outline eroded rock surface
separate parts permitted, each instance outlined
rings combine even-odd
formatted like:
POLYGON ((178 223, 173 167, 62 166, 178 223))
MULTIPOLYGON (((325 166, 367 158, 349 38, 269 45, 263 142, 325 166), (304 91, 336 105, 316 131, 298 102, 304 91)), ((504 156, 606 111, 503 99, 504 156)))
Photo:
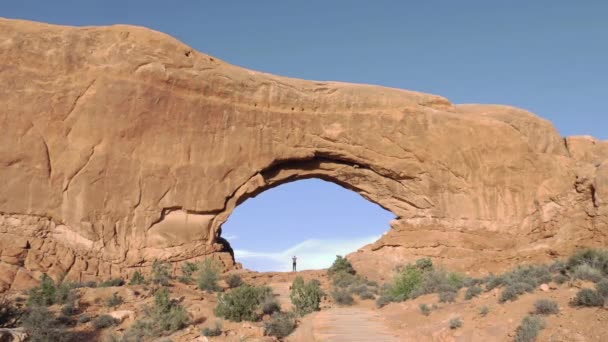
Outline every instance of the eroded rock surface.
POLYGON ((440 96, 375 86, 291 79, 239 68, 196 51, 169 36, 142 28, 126 26, 76 28, 0 19, 0 127, 0 180, 0 289, 25 287, 44 272, 79 280, 132 274, 136 269, 146 269, 154 259, 178 262, 213 255, 230 268, 234 262, 220 236, 221 226, 238 203, 273 186, 298 179, 316 177, 335 182, 392 211, 397 217, 388 233, 364 252, 359 260, 370 260, 390 250, 400 261, 423 255, 452 260, 462 268, 497 259, 516 262, 527 256, 566 253, 578 246, 605 243, 608 229, 608 143, 585 137, 562 139, 550 123, 518 108, 486 105, 454 105, 440 96))

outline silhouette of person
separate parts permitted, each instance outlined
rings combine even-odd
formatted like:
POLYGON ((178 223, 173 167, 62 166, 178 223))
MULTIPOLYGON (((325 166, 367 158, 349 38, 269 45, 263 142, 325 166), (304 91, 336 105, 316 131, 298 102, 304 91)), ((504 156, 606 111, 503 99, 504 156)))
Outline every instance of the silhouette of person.
POLYGON ((292 258, 292 267, 293 265, 292 270, 293 272, 297 272, 296 270, 297 258, 298 257, 294 256, 292 258))

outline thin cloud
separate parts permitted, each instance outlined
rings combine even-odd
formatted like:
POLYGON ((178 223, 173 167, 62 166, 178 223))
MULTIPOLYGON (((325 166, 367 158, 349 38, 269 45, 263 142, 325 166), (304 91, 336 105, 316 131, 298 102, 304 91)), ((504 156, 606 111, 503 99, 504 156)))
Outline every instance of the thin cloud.
POLYGON ((227 236, 223 236, 221 237, 229 241, 233 241, 239 238, 238 237, 237 235, 225 235, 227 236))
POLYGON ((322 240, 314 239, 306 240, 300 243, 282 251, 273 253, 244 250, 234 250, 235 257, 238 261, 243 263, 245 267, 261 271, 291 271, 291 256, 298 256, 298 270, 316 269, 320 269, 329 267, 335 259, 336 255, 345 255, 355 251, 360 248, 379 239, 379 236, 371 236, 369 237, 359 238, 348 240, 322 240))

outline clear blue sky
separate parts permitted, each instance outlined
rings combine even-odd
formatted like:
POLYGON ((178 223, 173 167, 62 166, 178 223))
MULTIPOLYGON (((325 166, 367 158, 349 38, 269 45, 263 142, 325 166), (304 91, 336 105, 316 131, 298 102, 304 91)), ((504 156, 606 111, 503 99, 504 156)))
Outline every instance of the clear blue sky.
MULTIPOLYGON (((21 0, 0 2, 0 16, 71 25, 104 25, 122 23, 146 26, 173 35, 196 49, 244 67, 298 78, 368 83, 415 90, 443 95, 455 103, 496 103, 513 105, 530 110, 554 123, 562 135, 590 134, 608 140, 608 1, 594 0, 576 2, 563 0, 467 1, 359 1, 355 0, 261 1, 148 1, 105 0, 75 1, 21 0)), ((317 245, 334 246, 332 240, 348 238, 351 243, 360 242, 387 229, 390 216, 362 199, 334 185, 317 180, 280 186, 246 202, 237 209, 224 229, 226 235, 240 236, 232 241, 237 249, 247 251, 249 256, 273 252, 289 253, 299 243, 310 249, 310 238, 317 245), (251 230, 271 229, 270 220, 280 227, 299 226, 276 238, 258 241, 247 235, 251 230), (285 212, 286 222, 277 222, 276 213, 285 212), (352 215, 330 215, 347 209, 352 215), (349 229, 363 221, 368 227, 349 229)), ((243 257, 242 261, 253 262, 256 269, 273 268, 268 258, 243 257)))

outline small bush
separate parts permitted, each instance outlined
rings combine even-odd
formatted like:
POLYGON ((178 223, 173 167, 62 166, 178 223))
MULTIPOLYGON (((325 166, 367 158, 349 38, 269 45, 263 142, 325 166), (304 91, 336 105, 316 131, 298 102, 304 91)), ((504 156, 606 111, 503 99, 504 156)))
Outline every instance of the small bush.
POLYGON ((185 328, 190 322, 190 318, 185 308, 176 301, 171 300, 169 291, 166 287, 161 287, 154 295, 154 307, 145 307, 144 312, 145 316, 143 319, 136 321, 123 337, 123 340, 130 341, 139 341, 147 337, 158 337, 166 334, 170 334, 178 330, 185 328))
POLYGON ((218 284, 220 267, 215 260, 209 259, 205 259, 202 264, 200 270, 197 280, 197 284, 199 289, 209 292, 215 292, 221 290, 218 284))
POLYGON ((323 294, 318 281, 312 280, 305 283, 302 277, 297 276, 292 284, 290 296, 291 301, 294 306, 294 310, 298 315, 302 316, 319 310, 321 299, 323 294))
POLYGON ((67 341, 68 339, 65 329, 58 321, 53 313, 43 306, 31 306, 23 319, 23 327, 29 337, 28 341, 36 342, 67 341))
POLYGON ((479 310, 479 314, 483 317, 487 316, 489 314, 490 310, 491 309, 487 306, 482 306, 479 310))
POLYGON ((502 304, 510 301, 514 301, 518 299, 522 295, 527 292, 533 292, 535 288, 531 284, 523 282, 517 282, 508 285, 502 292, 499 298, 499 302, 502 304))
POLYGON ((537 316, 526 316, 522 321, 521 325, 516 330, 515 342, 532 342, 536 341, 540 331, 545 328, 545 324, 543 319, 537 316))
POLYGON ((199 270, 199 266, 195 263, 190 262, 186 262, 181 265, 182 276, 180 278, 180 282, 185 283, 190 283, 192 280, 192 275, 199 270))
POLYGON ((449 325, 450 329, 455 330, 461 328, 463 325, 461 318, 457 317, 450 319, 449 325))
POLYGON ((274 294, 271 293, 266 295, 262 298, 260 306, 263 314, 268 315, 272 315, 273 313, 281 311, 281 308, 279 303, 275 297, 274 294))
POLYGON ((555 276, 554 275, 553 281, 557 284, 561 285, 569 281, 570 279, 569 277, 563 274, 559 274, 555 276))
POLYGON ((345 288, 357 285, 361 282, 360 278, 352 274, 344 272, 338 272, 333 274, 331 278, 333 283, 334 287, 345 288))
POLYGON ((596 291, 592 289, 581 289, 577 294, 573 302, 573 304, 577 306, 592 307, 600 307, 604 305, 604 300, 600 294, 596 291))
POLYGON ((582 264, 575 267, 573 271, 573 278, 581 280, 584 280, 593 282, 597 282, 601 280, 603 276, 602 271, 591 266, 587 264, 582 264))
POLYGON ((479 296, 482 292, 482 291, 481 287, 477 286, 473 286, 468 288, 465 294, 465 300, 470 300, 474 298, 479 296))
POLYGON ((411 298, 412 293, 416 290, 422 287, 423 283, 423 276, 422 271, 415 267, 408 266, 399 274, 395 277, 393 284, 390 289, 390 293, 394 299, 401 299, 401 301, 411 298))
POLYGON ((117 322, 112 316, 106 315, 101 315, 99 316, 93 320, 93 326, 97 329, 104 329, 113 326, 117 324, 117 322))
POLYGON ((122 304, 123 302, 123 298, 119 295, 117 293, 113 293, 113 295, 106 300, 106 306, 109 307, 116 307, 122 304))
POLYGON ((393 302, 393 297, 389 295, 385 294, 381 294, 376 300, 376 306, 379 308, 381 308, 393 302))
POLYGON ((230 289, 231 288, 235 288, 240 286, 244 284, 243 280, 242 279, 239 275, 235 274, 231 274, 226 278, 226 282, 230 289))
POLYGON ((168 263, 164 263, 158 260, 155 260, 152 265, 152 276, 151 280, 153 284, 164 286, 168 286, 171 278, 170 273, 170 266, 168 263))
POLYGON ((427 304, 420 304, 419 307, 420 311, 423 315, 428 316, 431 314, 431 310, 427 304))
POLYGON ((334 289, 331 294, 332 298, 334 302, 340 305, 347 306, 349 306, 353 304, 354 300, 350 292, 344 289, 334 289))
POLYGON ((270 336, 274 336, 281 339, 291 334, 296 328, 296 324, 295 315, 292 313, 275 312, 269 321, 264 323, 265 331, 265 335, 270 336))
POLYGON ((596 289, 599 295, 605 298, 606 299, 608 299, 608 279, 603 279, 596 284, 596 289))
POLYGON ((98 284, 98 287, 103 287, 101 288, 108 287, 119 287, 125 285, 126 281, 122 278, 112 278, 114 279, 107 280, 102 282, 98 284))
POLYGON ((608 276, 608 250, 589 249, 585 249, 577 252, 576 254, 569 258, 567 264, 567 268, 570 272, 574 272, 577 267, 581 265, 587 265, 594 269, 598 270, 602 273, 608 276))
POLYGON ((442 303, 454 303, 456 300, 457 294, 456 292, 448 291, 443 291, 445 292, 440 292, 438 296, 439 298, 439 302, 442 303))
POLYGON ((544 299, 540 299, 542 300, 537 300, 534 305, 535 308, 534 311, 535 314, 543 315, 547 315, 558 314, 559 312, 559 308, 557 302, 550 300, 544 299))
POLYGON ((43 274, 40 279, 40 284, 37 286, 29 290, 28 305, 33 306, 49 306, 55 304, 56 300, 56 290, 55 283, 52 278, 45 274, 43 274))
POLYGON ((424 272, 425 271, 429 271, 433 269, 433 263, 431 259, 429 258, 424 258, 416 260, 415 265, 417 268, 424 272))
POLYGON ((8 297, 4 296, 0 296, 0 327, 5 328, 10 328, 15 326, 19 320, 22 314, 20 310, 12 303, 8 297))
POLYGON ((208 337, 216 337, 222 335, 222 328, 220 323, 218 322, 216 322, 214 327, 213 328, 205 327, 202 331, 202 335, 208 337))
POLYGON ((131 279, 130 280, 129 285, 142 285, 146 284, 146 281, 143 275, 138 271, 134 272, 131 279))
POLYGON ((364 292, 359 294, 360 299, 365 300, 372 300, 376 298, 374 294, 372 292, 368 291, 364 292))
POLYGON ((337 255, 335 260, 331 267, 328 270, 328 274, 331 278, 334 274, 340 273, 344 273, 354 275, 356 272, 353 267, 351 263, 345 258, 339 255, 337 255))
POLYGON ((234 289, 227 293, 218 297, 218 304, 214 310, 215 315, 235 322, 248 321, 256 321, 258 318, 257 310, 262 299, 262 294, 260 288, 247 285, 243 285, 234 289))
POLYGON ((84 324, 90 322, 92 318, 91 317, 91 316, 87 314, 83 314, 79 316, 77 322, 80 324, 84 324))
POLYGON ((61 314, 65 316, 72 316, 77 314, 78 312, 76 311, 78 311, 75 306, 75 303, 71 301, 71 302, 66 303, 61 309, 61 314))

